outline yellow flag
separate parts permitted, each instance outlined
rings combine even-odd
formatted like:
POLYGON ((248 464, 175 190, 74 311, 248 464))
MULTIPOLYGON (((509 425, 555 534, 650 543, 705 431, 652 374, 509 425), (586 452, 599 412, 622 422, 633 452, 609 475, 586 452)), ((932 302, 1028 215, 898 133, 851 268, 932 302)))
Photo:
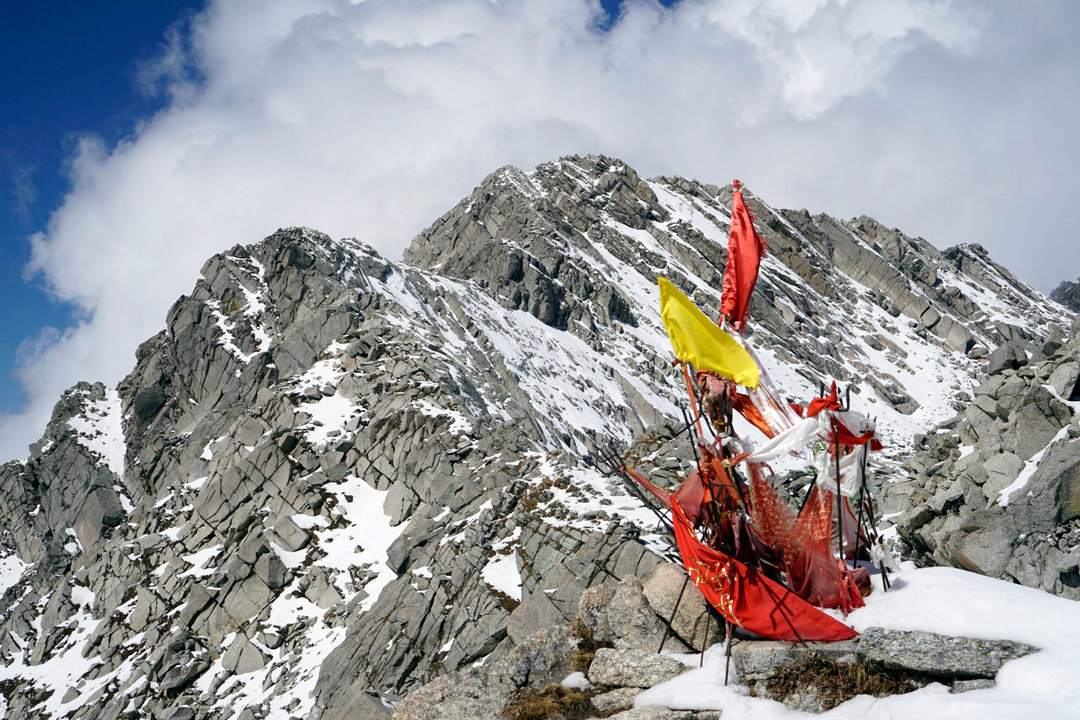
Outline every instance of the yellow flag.
POLYGON ((690 300, 665 278, 659 276, 658 281, 660 293, 661 315, 668 335, 676 355, 682 361, 691 363, 696 371, 713 371, 751 389, 756 388, 759 381, 759 370, 755 362, 740 344, 705 316, 690 300))

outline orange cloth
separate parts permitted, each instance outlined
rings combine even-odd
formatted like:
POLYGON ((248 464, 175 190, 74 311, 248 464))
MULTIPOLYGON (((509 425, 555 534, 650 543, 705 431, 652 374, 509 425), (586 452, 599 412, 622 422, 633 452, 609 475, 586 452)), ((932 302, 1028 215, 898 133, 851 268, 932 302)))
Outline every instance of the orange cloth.
POLYGON ((738 393, 735 398, 734 409, 740 413, 744 418, 758 429, 767 437, 771 439, 775 437, 775 433, 756 406, 753 403, 748 395, 742 393, 738 393))

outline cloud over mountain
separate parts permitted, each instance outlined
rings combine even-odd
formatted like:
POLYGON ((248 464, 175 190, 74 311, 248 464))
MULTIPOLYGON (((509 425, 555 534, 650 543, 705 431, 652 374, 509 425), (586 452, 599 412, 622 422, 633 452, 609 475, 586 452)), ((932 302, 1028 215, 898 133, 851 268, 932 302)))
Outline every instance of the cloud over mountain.
POLYGON ((1062 30, 1075 13, 1071 8, 991 9, 971 2, 817 2, 683 0, 666 9, 649 0, 631 0, 608 31, 596 0, 552 0, 547 2, 295 0, 266 6, 219 0, 171 34, 158 61, 142 73, 147 86, 170 97, 167 107, 114 148, 86 136, 70 160, 71 192, 35 241, 32 265, 59 298, 74 303, 84 314, 80 325, 27 344, 20 375, 30 401, 25 414, 4 418, 4 457, 21 456, 61 391, 83 377, 114 383, 129 366, 136 344, 161 327, 167 306, 190 285, 203 259, 219 250, 300 223, 337 236, 356 236, 392 257, 495 167, 510 163, 525 167, 567 153, 603 152, 622 157, 647 174, 676 172, 723 184, 736 174, 773 202, 844 214, 871 214, 940 245, 978 240, 1025 279, 1036 275, 1037 261, 995 245, 1011 225, 1043 237, 1061 234, 1046 215, 1021 221, 1009 212, 993 213, 1019 190, 1028 201, 1060 202, 1077 190, 1074 176, 1048 177, 1041 170, 1049 157, 1062 164, 1075 152, 1055 143, 1070 130, 1077 100, 1055 91, 1077 59, 1062 30), (1031 45, 1058 50, 1036 61, 1031 45))

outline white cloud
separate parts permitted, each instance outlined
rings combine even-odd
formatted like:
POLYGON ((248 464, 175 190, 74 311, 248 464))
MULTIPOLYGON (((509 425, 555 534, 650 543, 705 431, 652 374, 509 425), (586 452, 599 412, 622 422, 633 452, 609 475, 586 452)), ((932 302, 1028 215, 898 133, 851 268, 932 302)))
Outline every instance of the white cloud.
POLYGON ((845 98, 874 90, 884 75, 902 54, 916 48, 929 39, 953 51, 966 51, 977 37, 975 18, 945 3, 920 0, 733 0, 726 2, 684 2, 679 8, 685 24, 698 28, 718 39, 740 43, 746 60, 758 65, 768 101, 734 108, 746 124, 752 125, 773 113, 784 112, 804 121, 816 119, 845 98))
MULTIPOLYGON (((988 45, 1017 32, 1049 34, 1074 69, 1076 57, 1055 16, 931 0, 683 0, 666 10, 651 0, 629 0, 610 33, 598 30, 598 0, 293 0, 289 1, 213 0, 205 11, 168 37, 161 58, 140 75, 144 86, 166 93, 170 105, 115 148, 85 137, 71 160, 71 192, 34 243, 33 265, 57 296, 78 305, 87 319, 64 334, 46 334, 19 371, 31 399, 26 413, 2 419, 3 457, 22 456, 27 443, 37 438, 59 393, 80 379, 115 382, 133 367, 135 346, 161 329, 169 304, 192 287, 204 259, 235 244, 254 242, 282 226, 310 225, 336 236, 356 236, 396 259, 412 237, 502 164, 530 167, 565 154, 599 152, 621 157, 646 175, 671 172, 723 184, 738 176, 772 203, 840 214, 871 214, 940 245, 979 240, 992 249, 1008 219, 996 215, 1015 181, 994 181, 994 175, 1020 169, 1030 184, 1045 180, 1037 163, 1066 162, 1035 141, 1014 149, 1015 129, 1075 130, 1076 101, 1054 94, 1074 73, 1039 79, 1043 95, 1063 113, 1057 120, 1034 117, 1011 104, 1015 92, 1044 68, 1030 57, 1042 38, 988 45)), ((1076 193, 1076 178, 1058 178, 1050 195, 1076 193)))

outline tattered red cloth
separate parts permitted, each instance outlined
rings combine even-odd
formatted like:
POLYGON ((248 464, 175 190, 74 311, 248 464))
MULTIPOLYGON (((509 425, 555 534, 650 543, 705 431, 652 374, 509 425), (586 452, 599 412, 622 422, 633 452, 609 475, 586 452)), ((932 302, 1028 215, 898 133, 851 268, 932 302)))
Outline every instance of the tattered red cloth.
MULTIPOLYGON (((855 435, 841 422, 836 420, 837 439, 841 445, 859 445, 871 442, 871 450, 878 451, 883 449, 882 443, 876 439, 874 432, 869 432, 863 435, 855 435)), ((835 411, 843 408, 839 402, 836 383, 832 382, 830 394, 824 397, 812 400, 806 408, 806 417, 815 416, 826 409, 835 411)))
POLYGON ((808 496, 795 522, 799 533, 805 533, 814 541, 827 546, 830 541, 832 532, 835 495, 829 491, 820 489, 816 484, 810 488, 808 496))
POLYGON ((738 506, 738 491, 734 486, 720 458, 707 448, 699 448, 701 455, 699 466, 705 477, 696 469, 672 492, 658 487, 634 471, 627 468, 625 473, 670 509, 673 499, 677 499, 684 514, 694 526, 699 525, 706 508, 717 499, 721 505, 738 506))
POLYGON ((757 463, 747 463, 746 468, 750 478, 749 487, 751 514, 754 524, 760 535, 770 547, 783 551, 785 557, 794 558, 802 546, 815 540, 811 526, 805 523, 799 524, 794 513, 780 497, 773 486, 765 478, 761 465, 757 463))
POLYGON ((806 417, 812 417, 827 409, 832 410, 838 410, 842 407, 838 399, 837 387, 835 381, 831 385, 830 395, 812 400, 807 407, 806 413, 806 417))
POLYGON ((745 205, 738 180, 736 180, 733 198, 727 259, 722 288, 721 313, 729 318, 735 330, 742 333, 745 323, 745 318, 749 304, 758 276, 760 262, 766 251, 766 245, 754 228, 752 215, 745 205))
POLYGON ((791 642, 806 641, 833 641, 849 639, 859 635, 854 630, 814 607, 790 591, 723 553, 702 544, 695 535, 691 524, 676 499, 672 498, 671 505, 675 536, 687 572, 709 602, 726 618, 740 627, 767 638, 791 642))
POLYGON ((870 577, 865 569, 849 571, 844 563, 832 555, 828 547, 832 523, 831 493, 812 486, 807 501, 798 517, 790 510, 767 480, 758 464, 748 463, 753 521, 762 537, 771 547, 783 549, 786 568, 787 585, 797 596, 818 607, 839 608, 846 614, 863 605, 862 597, 870 592, 870 577))
POLYGON ((870 576, 863 567, 852 571, 821 542, 809 542, 802 547, 787 568, 787 582, 792 591, 808 602, 819 607, 840 608, 845 615, 865 604, 862 597, 870 591, 870 576))

